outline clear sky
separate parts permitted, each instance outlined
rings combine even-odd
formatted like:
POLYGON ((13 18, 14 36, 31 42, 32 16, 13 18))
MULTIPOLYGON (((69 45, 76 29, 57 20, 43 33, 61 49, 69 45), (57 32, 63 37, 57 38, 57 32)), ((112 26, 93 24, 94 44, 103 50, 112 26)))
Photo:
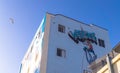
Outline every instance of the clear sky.
POLYGON ((46 12, 49 12, 55 14, 62 14, 66 16, 70 17, 88 24, 94 24, 102 27, 108 29, 111 43, 111 47, 114 47, 120 40, 120 0, 0 0, 0 73, 18 73, 19 71, 19 67, 22 60, 34 35, 40 23, 46 12), (14 23, 11 22, 11 17, 14 21, 14 23))

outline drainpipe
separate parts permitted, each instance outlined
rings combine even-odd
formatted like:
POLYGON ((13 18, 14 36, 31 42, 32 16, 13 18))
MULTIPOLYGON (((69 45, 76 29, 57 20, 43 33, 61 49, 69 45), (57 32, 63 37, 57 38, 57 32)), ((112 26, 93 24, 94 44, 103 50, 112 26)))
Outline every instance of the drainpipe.
POLYGON ((109 72, 110 73, 114 73, 113 68, 111 62, 112 59, 110 57, 108 53, 106 56, 107 64, 109 72))

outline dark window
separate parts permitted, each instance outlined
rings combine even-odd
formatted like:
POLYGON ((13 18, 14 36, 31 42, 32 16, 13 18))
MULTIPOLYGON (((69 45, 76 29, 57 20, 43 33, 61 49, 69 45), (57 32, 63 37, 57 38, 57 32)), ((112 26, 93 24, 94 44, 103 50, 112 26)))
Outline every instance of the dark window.
POLYGON ((41 31, 39 31, 37 35, 38 38, 42 37, 41 36, 41 31))
POLYGON ((30 50, 30 54, 31 53, 33 49, 33 45, 32 45, 30 50))
POLYGON ((64 33, 65 33, 65 26, 59 24, 58 27, 58 31, 64 33))
POLYGON ((104 47, 105 47, 105 45, 104 40, 100 39, 98 39, 99 45, 99 46, 104 47))
POLYGON ((62 57, 66 57, 66 51, 63 49, 57 48, 57 56, 62 57))

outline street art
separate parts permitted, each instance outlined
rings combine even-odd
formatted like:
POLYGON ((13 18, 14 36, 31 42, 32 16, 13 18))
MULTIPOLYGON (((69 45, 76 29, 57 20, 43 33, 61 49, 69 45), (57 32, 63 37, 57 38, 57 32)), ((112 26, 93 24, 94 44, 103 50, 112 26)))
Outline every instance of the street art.
POLYGON ((86 59, 89 64, 96 60, 97 56, 94 51, 93 48, 93 47, 90 41, 88 40, 84 40, 86 41, 82 43, 86 46, 82 49, 84 50, 86 55, 86 59))
POLYGON ((90 64, 91 63, 97 59, 97 55, 95 53, 93 49, 92 43, 95 43, 97 46, 97 39, 95 35, 95 33, 89 33, 86 31, 80 30, 82 31, 78 30, 74 30, 74 32, 70 31, 68 32, 68 36, 77 44, 80 42, 82 42, 83 46, 84 45, 83 49, 85 53, 87 62, 90 64))
POLYGON ((75 41, 74 42, 78 44, 80 42, 78 41, 85 42, 83 41, 88 40, 92 42, 93 43, 97 44, 97 40, 95 36, 95 33, 89 33, 85 31, 81 30, 82 31, 78 30, 74 30, 74 33, 71 31, 68 32, 68 34, 70 37, 71 38, 75 41))

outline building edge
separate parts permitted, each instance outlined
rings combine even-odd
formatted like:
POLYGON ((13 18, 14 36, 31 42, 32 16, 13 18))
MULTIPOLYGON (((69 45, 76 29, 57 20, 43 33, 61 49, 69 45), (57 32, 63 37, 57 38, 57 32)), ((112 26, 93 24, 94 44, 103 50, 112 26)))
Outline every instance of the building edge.
POLYGON ((105 28, 91 23, 92 24, 88 24, 78 20, 72 18, 64 15, 62 14, 54 14, 47 12, 45 13, 48 14, 55 16, 58 16, 59 15, 72 20, 82 24, 84 24, 88 26, 91 26, 92 25, 102 29, 106 31, 107 31, 109 30, 105 28))
POLYGON ((49 41, 49 37, 50 33, 49 35, 50 29, 50 27, 51 17, 55 17, 53 15, 46 13, 46 22, 45 27, 44 40, 43 38, 44 43, 42 51, 41 63, 40 72, 43 73, 48 73, 46 72, 47 70, 47 66, 48 52, 49 41))

